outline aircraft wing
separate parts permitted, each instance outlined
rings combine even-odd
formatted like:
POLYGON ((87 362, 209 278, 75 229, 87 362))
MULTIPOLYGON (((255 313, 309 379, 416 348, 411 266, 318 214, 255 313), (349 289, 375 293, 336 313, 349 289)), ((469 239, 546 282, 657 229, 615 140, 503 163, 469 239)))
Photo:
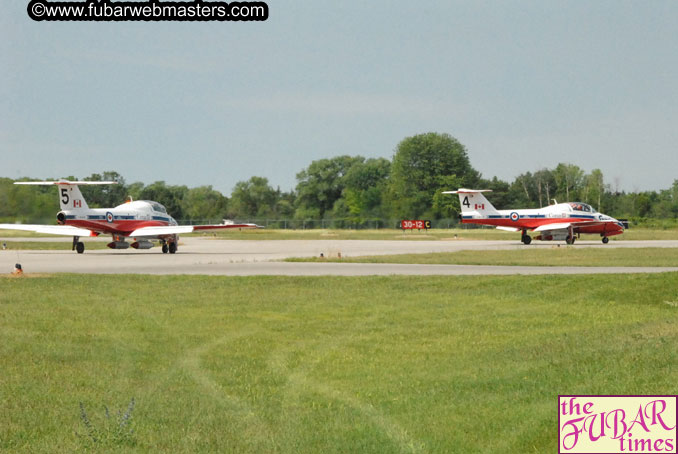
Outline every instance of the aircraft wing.
POLYGON ((59 181, 24 181, 14 182, 14 184, 19 185, 104 185, 119 184, 115 181, 77 181, 61 180, 59 181))
POLYGON ((605 223, 609 221, 582 221, 578 222, 556 223, 544 224, 534 229, 535 232, 555 230, 567 229, 571 227, 574 228, 589 226, 600 225, 605 223))
POLYGON ((132 237, 157 236, 181 234, 207 230, 214 230, 231 229, 236 228, 240 229, 263 228, 255 224, 219 224, 217 225, 202 225, 166 226, 142 227, 132 232, 129 236, 132 237))
POLYGON ((517 232, 521 230, 519 229, 514 227, 502 226, 497 226, 496 228, 500 230, 512 232, 517 232))
POLYGON ((98 236, 100 233, 85 229, 72 226, 58 225, 41 225, 19 224, 0 224, 0 229, 28 231, 38 233, 69 236, 98 236))

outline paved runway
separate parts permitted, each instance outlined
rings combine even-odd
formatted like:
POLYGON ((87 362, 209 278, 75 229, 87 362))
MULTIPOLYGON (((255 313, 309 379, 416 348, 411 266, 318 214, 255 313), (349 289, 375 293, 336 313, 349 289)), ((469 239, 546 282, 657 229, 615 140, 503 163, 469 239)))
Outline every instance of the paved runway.
MULTIPOLYGON (((656 267, 557 267, 449 265, 368 264, 336 263, 289 263, 275 261, 289 257, 334 256, 341 253, 343 257, 410 253, 447 252, 463 250, 522 249, 526 247, 516 241, 387 241, 319 240, 307 241, 285 240, 256 241, 250 240, 216 240, 205 237, 183 237, 177 254, 162 254, 158 248, 143 251, 131 250, 90 250, 81 255, 70 251, 0 251, 0 273, 9 272, 19 262, 27 273, 52 273, 57 272, 111 274, 195 274, 218 275, 296 275, 303 276, 336 275, 352 276, 365 275, 469 275, 545 274, 648 273, 678 271, 678 268, 656 267)), ((678 241, 614 241, 606 245, 592 241, 581 241, 573 247, 634 247, 665 247, 678 248, 678 241)), ((534 248, 558 248, 559 244, 537 243, 527 247, 534 248)))

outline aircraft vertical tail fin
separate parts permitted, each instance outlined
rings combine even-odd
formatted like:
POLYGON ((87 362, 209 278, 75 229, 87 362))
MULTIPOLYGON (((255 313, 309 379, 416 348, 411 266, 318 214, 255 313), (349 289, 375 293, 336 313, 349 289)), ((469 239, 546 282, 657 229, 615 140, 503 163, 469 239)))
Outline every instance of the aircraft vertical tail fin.
POLYGON ((69 210, 67 211, 87 210, 89 208, 78 186, 81 185, 97 185, 118 184, 114 181, 75 181, 62 180, 58 181, 36 181, 16 182, 13 184, 24 185, 56 185, 58 188, 58 194, 61 211, 69 210))
POLYGON ((89 208, 78 186, 74 184, 62 184, 58 186, 60 206, 61 210, 87 210, 89 208))
POLYGON ((492 191, 487 189, 483 190, 475 190, 462 188, 456 191, 445 191, 444 194, 457 194, 459 197, 462 215, 472 215, 484 217, 499 213, 494 207, 485 197, 482 193, 492 191))

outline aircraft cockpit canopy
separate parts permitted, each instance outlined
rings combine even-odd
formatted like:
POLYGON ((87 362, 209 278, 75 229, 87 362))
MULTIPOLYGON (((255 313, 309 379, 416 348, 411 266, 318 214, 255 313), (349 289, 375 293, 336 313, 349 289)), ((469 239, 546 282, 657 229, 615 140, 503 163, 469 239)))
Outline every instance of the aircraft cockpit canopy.
POLYGON ((152 204, 154 211, 163 213, 167 213, 166 208, 162 205, 156 202, 153 202, 152 204))
POLYGON ((585 203, 577 202, 571 202, 569 204, 572 210, 576 211, 589 212, 596 212, 596 210, 591 206, 585 203))
POLYGON ((167 214, 166 208, 162 205, 159 203, 152 201, 143 201, 145 202, 151 207, 153 211, 167 214))

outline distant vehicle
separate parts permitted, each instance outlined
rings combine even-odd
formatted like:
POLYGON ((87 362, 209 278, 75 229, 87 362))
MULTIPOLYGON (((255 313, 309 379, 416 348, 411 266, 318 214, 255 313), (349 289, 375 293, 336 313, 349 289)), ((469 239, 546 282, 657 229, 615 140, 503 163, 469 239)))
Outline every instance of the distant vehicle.
POLYGON ((113 241, 107 245, 112 249, 126 249, 130 247, 137 249, 149 249, 154 246, 154 241, 159 242, 163 253, 176 254, 179 234, 205 230, 262 228, 254 224, 229 224, 180 226, 167 212, 164 206, 154 201, 129 201, 113 208, 89 208, 78 186, 83 185, 97 185, 118 184, 112 181, 43 181, 17 182, 13 184, 36 185, 58 185, 60 210, 57 214, 57 225, 0 224, 0 229, 20 230, 48 234, 73 236, 73 250, 82 255, 85 249, 84 243, 80 241, 80 237, 94 237, 103 234, 111 234, 113 241))
POLYGON ((564 241, 568 244, 573 244, 580 234, 599 234, 604 244, 608 244, 610 236, 622 234, 628 225, 616 219, 598 212, 588 204, 579 202, 558 203, 539 209, 526 209, 496 210, 482 193, 490 190, 461 189, 455 191, 445 191, 444 194, 458 194, 461 206, 460 222, 495 226, 499 229, 508 231, 521 232, 521 241, 526 245, 531 243, 532 237, 526 232, 531 231, 540 233, 535 239, 545 241, 564 241))

